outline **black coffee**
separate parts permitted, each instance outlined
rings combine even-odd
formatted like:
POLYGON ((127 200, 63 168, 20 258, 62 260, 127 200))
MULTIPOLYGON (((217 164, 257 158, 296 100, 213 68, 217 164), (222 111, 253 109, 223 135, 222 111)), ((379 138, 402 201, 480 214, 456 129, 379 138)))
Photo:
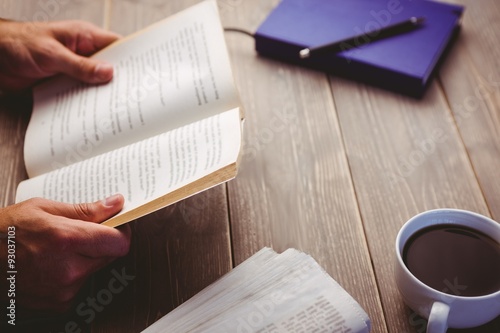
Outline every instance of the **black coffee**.
POLYGON ((450 224, 444 224, 425 228, 412 235, 407 242, 403 251, 403 259, 407 267, 420 281, 437 290, 450 294, 460 296, 479 296, 493 293, 500 290, 500 244, 490 237, 476 230, 467 227, 450 224))

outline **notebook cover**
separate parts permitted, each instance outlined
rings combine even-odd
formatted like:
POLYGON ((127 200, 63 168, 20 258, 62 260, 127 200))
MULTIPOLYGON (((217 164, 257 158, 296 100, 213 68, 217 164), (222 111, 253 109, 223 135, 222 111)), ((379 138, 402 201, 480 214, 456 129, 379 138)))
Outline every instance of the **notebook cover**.
POLYGON ((255 33, 256 49, 259 54, 281 60, 337 74, 417 97, 423 94, 439 61, 458 29, 464 8, 460 6, 425 0, 283 0, 268 16, 255 33), (335 54, 324 54, 306 59, 300 59, 298 54, 301 49, 320 45, 365 33, 374 29, 404 21, 411 17, 425 17, 425 22, 415 30, 387 38, 378 40, 335 54))

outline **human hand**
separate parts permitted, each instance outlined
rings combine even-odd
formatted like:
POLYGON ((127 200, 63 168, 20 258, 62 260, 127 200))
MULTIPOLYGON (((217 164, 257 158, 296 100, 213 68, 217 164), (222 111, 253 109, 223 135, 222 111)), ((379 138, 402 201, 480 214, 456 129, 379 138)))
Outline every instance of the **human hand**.
MULTIPOLYGON (((58 312, 67 311, 71 305, 72 300, 90 275, 115 259, 128 253, 130 244, 130 227, 116 229, 98 224, 122 210, 124 200, 122 195, 114 195, 105 200, 87 204, 66 204, 39 198, 32 199, 0 209, 0 232, 5 233, 15 227, 15 267, 17 271, 15 303, 27 309, 41 309, 58 312)), ((7 263, 7 246, 5 239, 0 239, 0 262, 7 263)), ((0 297, 5 298, 8 294, 2 291, 0 297)), ((5 284, 7 280, 1 279, 0 284, 5 284)))
POLYGON ((111 80, 113 75, 113 69, 110 64, 87 57, 118 39, 118 35, 95 26, 90 23, 82 21, 28 22, 5 21, 0 19, 0 89, 7 91, 18 91, 29 87, 39 80, 59 73, 63 73, 88 83, 103 83, 111 80))

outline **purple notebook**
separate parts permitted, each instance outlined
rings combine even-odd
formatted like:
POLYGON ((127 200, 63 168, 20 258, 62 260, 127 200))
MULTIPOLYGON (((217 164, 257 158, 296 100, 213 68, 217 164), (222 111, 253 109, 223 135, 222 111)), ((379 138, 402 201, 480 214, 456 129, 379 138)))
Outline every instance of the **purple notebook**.
POLYGON ((347 77, 413 96, 419 97, 423 94, 430 81, 436 67, 459 28, 464 7, 460 6, 424 0, 283 0, 268 16, 260 26, 255 34, 257 52, 262 55, 347 77), (337 53, 319 55, 308 59, 300 59, 298 54, 301 49, 325 44, 361 34, 389 25, 407 20, 412 17, 424 17, 426 22, 414 30, 366 44, 363 39, 359 39, 359 47, 337 53))

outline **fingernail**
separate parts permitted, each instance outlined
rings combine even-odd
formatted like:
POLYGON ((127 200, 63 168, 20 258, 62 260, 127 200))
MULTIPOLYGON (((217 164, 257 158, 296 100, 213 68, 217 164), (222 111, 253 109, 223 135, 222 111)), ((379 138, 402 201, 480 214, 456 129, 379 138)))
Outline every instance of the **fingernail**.
POLYGON ((104 81, 110 80, 112 78, 113 74, 113 66, 110 64, 104 63, 100 63, 95 67, 94 74, 97 79, 104 81))
POLYGON ((119 194, 115 194, 103 200, 103 205, 107 207, 113 207, 120 203, 121 199, 121 195, 119 194))

